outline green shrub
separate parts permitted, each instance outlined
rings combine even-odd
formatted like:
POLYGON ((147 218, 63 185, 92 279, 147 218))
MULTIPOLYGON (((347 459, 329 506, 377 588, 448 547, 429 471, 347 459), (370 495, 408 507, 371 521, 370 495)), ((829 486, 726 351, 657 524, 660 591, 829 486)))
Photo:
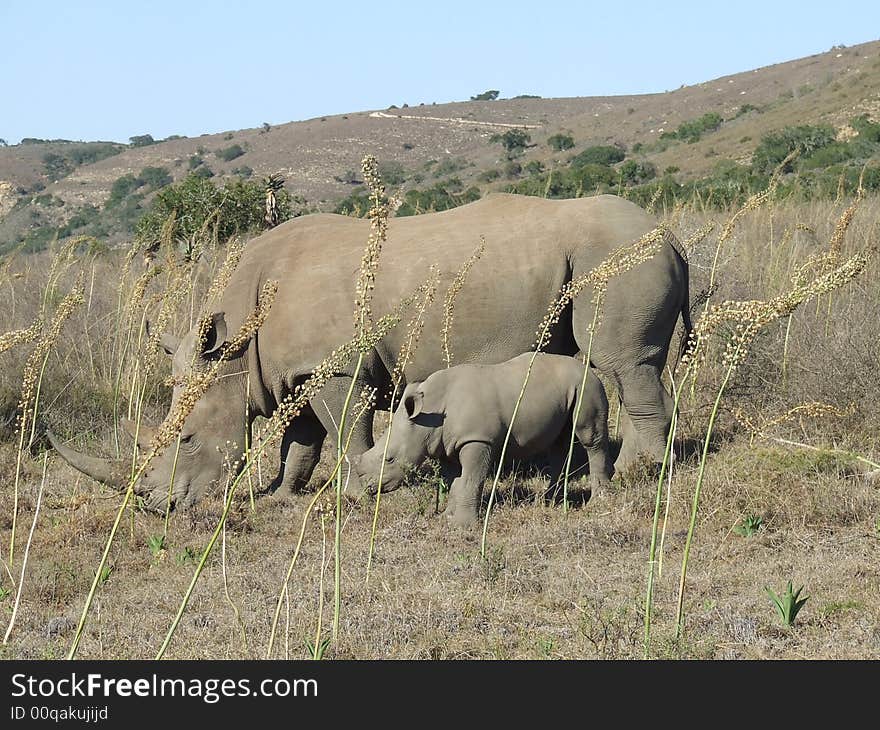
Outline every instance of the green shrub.
POLYGON ((382 180, 386 185, 397 186, 403 184, 406 179, 406 173, 402 165, 396 162, 379 163, 378 171, 382 180))
POLYGON ((154 190, 158 190, 174 181, 168 170, 163 167, 144 167, 141 171, 138 177, 142 184, 150 187, 154 190))
POLYGON ((505 176, 509 179, 514 179, 520 176, 523 169, 521 164, 512 160, 507 162, 504 168, 504 172, 505 176))
POLYGON ((201 154, 196 153, 192 155, 188 158, 188 170, 194 170, 204 164, 204 160, 201 154))
MULTIPOLYGON (((265 190, 262 181, 231 180, 220 186, 195 172, 180 182, 167 186, 158 192, 153 200, 147 213, 138 221, 135 231, 137 240, 151 244, 158 240, 160 232, 171 214, 175 214, 172 237, 188 237, 202 229, 209 216, 217 216, 216 221, 219 241, 225 241, 235 235, 242 235, 263 229, 265 210, 265 190)), ((283 188, 275 194, 282 222, 291 217, 291 198, 288 192, 283 188)))
POLYGON ((239 176, 243 178, 250 178, 253 174, 253 169, 248 166, 242 166, 231 169, 231 174, 239 176))
POLYGON ((143 182, 137 177, 131 174, 126 174, 117 179, 112 185, 109 198, 104 206, 108 208, 116 207, 133 192, 143 185, 143 182))
POLYGON ((88 144, 73 148, 66 153, 73 164, 77 166, 93 163, 119 154, 125 147, 123 145, 108 143, 97 143, 93 144, 88 144))
POLYGON ((477 200, 481 197, 479 189, 475 187, 471 187, 465 190, 459 178, 453 179, 435 184, 430 188, 422 190, 411 190, 406 193, 403 203, 398 210, 397 216, 406 216, 429 212, 438 212, 459 206, 477 200))
POLYGON ((661 133, 661 139, 675 139, 689 143, 693 143, 697 141, 705 134, 717 130, 721 125, 723 121, 722 117, 718 114, 714 112, 709 112, 696 119, 684 122, 674 131, 661 133))
POLYGON ((499 90, 488 90, 482 93, 469 97, 473 101, 489 101, 496 100, 500 94, 499 90))
POLYGON ((575 144, 573 137, 569 135, 558 133, 548 138, 547 143, 554 151, 564 151, 573 148, 575 144))
POLYGON ((234 144, 228 147, 216 150, 215 155, 222 160, 228 162, 233 160, 245 154, 245 150, 238 144, 234 144))
POLYGON ((646 182, 656 177, 656 168, 651 162, 637 162, 633 160, 626 160, 618 169, 618 173, 624 183, 628 185, 641 184, 646 182))
POLYGON ((624 150, 616 146, 593 146, 587 148, 571 159, 569 164, 573 167, 580 167, 593 164, 598 165, 610 165, 624 160, 626 156, 624 150))
POLYGON ((46 153, 42 159, 47 177, 54 182, 70 174, 74 169, 72 164, 62 155, 55 153, 46 153))
POLYGON ((334 209, 334 213, 358 217, 362 217, 366 215, 372 206, 369 195, 364 188, 360 188, 338 202, 334 209))
MULTIPOLYGON (((802 157, 807 157, 816 151, 831 144, 835 141, 835 132, 833 128, 827 125, 819 126, 804 125, 795 127, 786 127, 780 131, 771 133, 762 137, 753 155, 752 166, 757 172, 769 174, 791 153, 798 149, 802 157)), ((790 172, 794 169, 794 165, 790 161, 783 172, 790 172)))
POLYGON ((132 147, 136 147, 147 146, 152 145, 156 143, 153 137, 149 134, 145 134, 143 135, 138 135, 130 137, 129 140, 132 147))
POLYGON ((493 134, 490 138, 490 142, 501 144, 511 159, 522 154, 526 147, 530 145, 531 139, 530 135, 522 129, 511 129, 501 134, 493 134))
POLYGON ((854 156, 854 150, 849 144, 842 142, 834 142, 826 146, 818 149, 808 156, 802 158, 799 162, 799 168, 804 170, 811 169, 824 168, 844 162, 850 159, 854 156))
POLYGON ((528 174, 533 175, 538 175, 544 172, 544 167, 543 163, 537 160, 531 160, 525 164, 524 169, 528 174))
MULTIPOLYGON (((439 162, 433 170, 434 177, 442 177, 453 174, 469 166, 470 163, 463 157, 448 157, 439 162)), ((436 163, 436 161, 429 161, 426 165, 427 168, 432 162, 436 163)))
POLYGON ((490 183, 498 179, 501 175, 500 171, 495 168, 490 168, 480 173, 476 178, 481 182, 490 183))
POLYGON ((214 173, 211 168, 206 165, 202 165, 195 170, 192 175, 206 179, 209 178, 214 177, 214 173))

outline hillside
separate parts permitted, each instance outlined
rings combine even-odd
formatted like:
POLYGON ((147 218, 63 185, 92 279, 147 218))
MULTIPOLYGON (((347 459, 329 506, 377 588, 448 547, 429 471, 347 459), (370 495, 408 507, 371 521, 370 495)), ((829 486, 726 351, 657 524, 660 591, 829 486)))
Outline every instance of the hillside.
POLYGON ((854 134, 847 122, 860 114, 880 122, 880 41, 873 41, 657 94, 630 96, 546 99, 522 98, 440 104, 411 102, 379 111, 366 111, 190 138, 176 138, 142 146, 64 142, 22 144, 0 148, 0 247, 7 249, 28 238, 36 249, 62 223, 100 223, 93 230, 111 239, 127 236, 156 188, 196 171, 216 180, 283 173, 289 191, 303 199, 303 209, 329 210, 358 187, 358 161, 369 151, 389 167, 389 182, 409 188, 427 188, 454 175, 457 189, 477 186, 481 192, 503 188, 531 171, 557 168, 583 149, 595 145, 620 145, 636 162, 650 162, 657 171, 667 171, 681 182, 707 174, 724 158, 747 164, 763 135, 790 125, 829 124, 843 140, 854 134), (147 168, 159 168, 152 185, 141 184, 136 195, 109 216, 104 210, 115 182, 127 175, 138 176, 147 168), (688 144, 667 137, 681 125, 714 113, 724 121, 688 144), (532 138, 513 166, 493 136, 520 127, 532 138), (548 146, 547 138, 559 133, 572 137, 575 147, 557 151, 548 146))

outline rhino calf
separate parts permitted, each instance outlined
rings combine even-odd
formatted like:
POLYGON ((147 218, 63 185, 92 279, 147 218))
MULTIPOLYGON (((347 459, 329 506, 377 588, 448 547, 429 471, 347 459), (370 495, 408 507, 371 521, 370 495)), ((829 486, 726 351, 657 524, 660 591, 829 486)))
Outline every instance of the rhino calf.
MULTIPOLYGON (((390 438, 386 431, 355 465, 366 490, 375 493, 382 465, 382 491, 390 491, 399 487, 408 469, 417 467, 430 457, 440 460, 446 476, 452 478, 445 515, 455 525, 470 526, 477 522, 483 487, 493 462, 497 463, 519 393, 526 376, 533 353, 526 353, 496 365, 464 364, 432 373, 425 381, 407 384, 392 420, 390 438)), ((572 419, 584 373, 584 365, 573 357, 540 353, 536 358, 512 429, 506 455, 515 460, 549 451, 553 484, 561 474, 568 448, 572 419)), ((576 435, 588 454, 591 486, 607 483, 611 475, 607 426, 608 402, 601 381, 590 371, 576 425, 576 435)))

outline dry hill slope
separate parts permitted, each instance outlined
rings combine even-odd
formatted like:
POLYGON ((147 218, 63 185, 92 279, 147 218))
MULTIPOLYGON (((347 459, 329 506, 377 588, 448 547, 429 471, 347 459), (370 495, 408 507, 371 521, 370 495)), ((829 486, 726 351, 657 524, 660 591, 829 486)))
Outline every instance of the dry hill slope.
POLYGON ((104 206, 115 180, 151 166, 166 168, 176 181, 186 176, 198 158, 219 178, 251 170, 255 176, 283 172, 290 191, 303 197, 310 208, 328 209, 350 192, 360 158, 369 151, 382 161, 400 163, 407 176, 406 186, 428 186, 445 174, 454 173, 466 185, 478 183, 478 173, 504 164, 501 147, 489 140, 512 125, 527 127, 534 143, 522 161, 561 162, 572 153, 553 152, 545 143, 548 136, 563 131, 574 136, 577 149, 595 144, 647 145, 643 156, 662 170, 675 165, 683 178, 706 173, 720 156, 746 161, 763 133, 791 124, 829 123, 843 130, 850 117, 864 112, 880 120, 880 40, 754 70, 663 93, 632 96, 545 99, 527 98, 441 104, 424 104, 311 119, 265 129, 257 128, 166 141, 145 147, 127 147, 118 155, 80 166, 55 183, 48 180, 43 159, 47 153, 63 150, 64 145, 31 144, 0 148, 0 244, 25 228, 64 222, 83 205, 104 206), (711 111, 726 119, 721 128, 693 144, 677 144, 664 151, 650 149, 661 133, 711 111), (242 155, 226 162, 215 154, 236 144, 242 155), (43 195, 43 208, 34 213, 33 194, 43 195))

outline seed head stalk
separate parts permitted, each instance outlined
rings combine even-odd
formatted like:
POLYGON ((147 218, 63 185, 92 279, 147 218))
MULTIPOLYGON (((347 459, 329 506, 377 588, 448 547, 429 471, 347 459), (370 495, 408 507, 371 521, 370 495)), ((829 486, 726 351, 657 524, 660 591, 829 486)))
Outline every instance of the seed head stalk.
POLYGON ((365 576, 365 586, 369 583, 379 516, 386 459, 395 412, 395 406, 406 368, 416 349, 423 329, 425 312, 433 301, 440 274, 432 264, 429 280, 421 287, 423 295, 418 310, 409 323, 407 337, 401 346, 392 376, 393 387, 390 400, 390 412, 389 421, 386 431, 378 479, 365 576))
POLYGON ((587 351, 585 355, 584 371, 572 419, 572 427, 564 470, 563 489, 563 513, 567 513, 569 508, 568 497, 568 488, 571 462, 573 455, 577 425, 589 374, 591 353, 595 334, 595 330, 598 324, 603 297, 597 293, 593 319, 589 328, 589 335, 587 351))

